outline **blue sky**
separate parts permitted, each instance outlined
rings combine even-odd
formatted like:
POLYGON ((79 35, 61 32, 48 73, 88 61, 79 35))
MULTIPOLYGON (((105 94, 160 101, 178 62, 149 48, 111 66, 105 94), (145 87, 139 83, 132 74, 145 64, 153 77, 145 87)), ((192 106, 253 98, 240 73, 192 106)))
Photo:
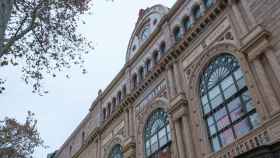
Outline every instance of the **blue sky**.
POLYGON ((85 76, 82 74, 79 68, 73 68, 70 70, 71 78, 66 80, 64 72, 58 74, 55 79, 51 78, 44 80, 44 86, 51 92, 43 97, 32 93, 30 87, 26 85, 21 79, 19 68, 11 67, 5 67, 0 69, 0 73, 7 79, 7 89, 4 94, 0 94, 0 121, 6 116, 13 117, 19 120, 23 121, 29 109, 35 113, 38 120, 38 128, 41 135, 49 149, 37 149, 34 155, 35 158, 46 158, 47 154, 59 148, 87 113, 90 106, 97 95, 98 89, 104 89, 114 77, 125 63, 125 57, 127 45, 138 17, 138 13, 139 9, 149 7, 155 4, 161 4, 170 7, 175 3, 175 0, 114 0, 114 2, 106 0, 95 0, 91 10, 91 14, 83 17, 87 24, 79 26, 79 30, 90 40, 94 43, 95 49, 92 53, 86 56, 86 62, 85 66, 88 72, 85 76))

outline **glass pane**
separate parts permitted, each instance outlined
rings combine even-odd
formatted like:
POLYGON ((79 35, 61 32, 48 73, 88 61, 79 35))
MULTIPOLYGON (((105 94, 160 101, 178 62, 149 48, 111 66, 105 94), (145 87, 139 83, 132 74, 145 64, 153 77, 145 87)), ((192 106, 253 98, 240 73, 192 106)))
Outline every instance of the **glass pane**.
POLYGON ((211 105, 207 104, 203 106, 204 114, 206 114, 210 112, 211 111, 210 106, 211 105))
POLYGON ((214 87, 209 93, 209 99, 211 100, 216 97, 216 96, 220 94, 220 90, 218 86, 214 87))
POLYGON ((249 112, 255 108, 253 104, 253 101, 251 100, 247 102, 245 106, 246 106, 246 111, 249 112))
POLYGON ((234 126, 235 133, 236 133, 238 137, 239 137, 249 132, 250 128, 250 126, 247 118, 246 118, 234 126))
POLYGON ((158 134, 159 138, 164 137, 162 136, 166 136, 166 129, 164 128, 160 130, 158 134))
POLYGON ((211 100, 211 104, 213 109, 220 105, 223 101, 223 99, 221 95, 218 95, 217 97, 211 100))
POLYGON ((208 103, 207 95, 203 95, 205 96, 202 96, 202 104, 204 105, 208 103))
POLYGON ((211 139, 212 145, 212 147, 215 152, 220 150, 221 146, 220 148, 220 144, 218 140, 218 137, 215 137, 211 139))
POLYGON ((206 7, 210 7, 213 3, 213 0, 204 0, 206 7))
POLYGON ((251 100, 251 96, 248 90, 242 94, 242 97, 244 101, 246 101, 251 100))
POLYGON ((236 93, 236 91, 237 91, 235 86, 233 83, 231 86, 224 90, 224 95, 226 99, 227 99, 232 96, 232 95, 236 93))
POLYGON ((213 125, 209 127, 209 131, 211 136, 216 133, 216 129, 215 125, 213 125))
POLYGON ((214 124, 214 120, 213 116, 211 116, 207 118, 207 119, 208 126, 212 126, 210 125, 214 124))
POLYGON ((165 136, 161 137, 159 137, 159 143, 160 147, 161 147, 167 144, 167 137, 165 136))
POLYGON ((235 71, 234 74, 234 75, 236 79, 237 80, 243 77, 243 74, 240 68, 237 68, 239 69, 235 71))
POLYGON ((240 107, 241 104, 240 99, 241 98, 237 98, 235 99, 229 103, 228 104, 228 108, 229 112, 230 112, 240 107))
POLYGON ((234 83, 234 81, 231 75, 229 76, 222 81, 221 84, 223 90, 224 90, 234 83))
POLYGON ((222 118, 217 122, 218 130, 220 130, 227 126, 227 124, 228 126, 230 122, 228 116, 226 116, 222 118))
POLYGON ((224 131, 224 132, 220 134, 221 141, 224 146, 234 141, 234 138, 233 133, 231 128, 228 129, 224 131))
POLYGON ((150 153, 150 141, 147 141, 145 147, 145 149, 148 156, 150 153))
POLYGON ((241 107, 231 112, 230 114, 232 121, 234 121, 240 118, 244 113, 242 110, 242 108, 241 107))
POLYGON ((226 115, 226 110, 224 106, 223 108, 218 111, 213 115, 215 115, 215 119, 218 121, 220 119, 224 116, 226 115))
POLYGON ((153 135, 155 136, 151 137, 151 144, 157 143, 157 135, 153 135))
POLYGON ((246 86, 245 80, 244 77, 238 80, 237 81, 238 88, 241 89, 246 86))
POLYGON ((261 123, 259 114, 257 113, 255 113, 251 115, 250 118, 253 128, 255 128, 259 127, 261 123))

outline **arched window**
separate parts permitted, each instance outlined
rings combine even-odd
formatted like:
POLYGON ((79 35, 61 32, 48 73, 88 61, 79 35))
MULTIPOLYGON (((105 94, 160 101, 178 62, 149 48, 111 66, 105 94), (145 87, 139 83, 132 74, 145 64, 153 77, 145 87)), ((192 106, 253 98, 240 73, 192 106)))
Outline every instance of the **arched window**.
POLYGON ((152 71, 151 70, 151 60, 149 59, 147 59, 145 63, 145 68, 148 75, 148 72, 152 71))
POLYGON ((144 78, 144 68, 141 66, 139 69, 139 81, 142 81, 144 78))
POLYGON ((121 103, 122 99, 122 94, 120 90, 117 94, 117 99, 118 103, 121 103))
POLYGON ((204 3, 207 8, 212 6, 213 4, 213 0, 203 0, 204 3))
POLYGON ((154 111, 146 123, 144 131, 144 139, 145 153, 145 157, 148 158, 161 157, 161 156, 170 154, 170 150, 169 148, 171 141, 171 135, 170 128, 167 116, 167 113, 162 110, 163 109, 159 109, 155 111, 154 111))
POLYGON ((193 8, 193 15, 195 19, 197 19, 201 17, 202 16, 202 12, 200 7, 201 6, 197 5, 193 8))
POLYGON ((114 97, 113 96, 112 103, 112 111, 114 111, 116 107, 117 103, 117 99, 114 97))
POLYGON ((103 120, 106 120, 106 108, 104 108, 103 111, 103 120))
POLYGON ((123 97, 124 99, 127 94, 126 85, 124 85, 122 89, 123 93, 123 97))
POLYGON ((217 151, 228 144, 232 142, 237 138, 247 133, 251 130, 259 126, 260 122, 259 117, 254 106, 252 101, 251 96, 246 85, 244 77, 238 61, 234 56, 227 54, 222 54, 211 61, 207 68, 204 72, 200 80, 200 94, 202 106, 203 113, 203 117, 206 123, 208 131, 208 135, 212 146, 213 151, 217 151))
POLYGON ((117 144, 118 145, 115 145, 112 149, 110 153, 109 158, 123 158, 123 151, 121 145, 117 144))
POLYGON ((153 52, 153 61, 154 65, 158 63, 160 59, 160 57, 158 51, 157 50, 153 52))
POLYGON ((134 74, 132 78, 132 87, 135 88, 137 87, 137 81, 138 83, 137 79, 138 81, 137 77, 138 79, 137 74, 134 74))
MULTIPOLYGON (((112 106, 111 108, 111 103, 108 103, 108 108, 107 106, 108 110, 107 116, 108 118, 111 114, 111 112, 112 106)), ((113 105, 114 107, 114 104, 113 105)))
POLYGON ((166 45, 164 41, 162 42, 161 42, 160 46, 159 50, 160 48, 160 52, 162 55, 165 54, 166 50, 166 45))
POLYGON ((85 142, 85 132, 83 130, 82 135, 82 146, 85 142))
POLYGON ((183 20, 184 31, 185 30, 186 31, 190 29, 192 25, 192 23, 189 17, 185 17, 183 20))
POLYGON ((175 40, 175 41, 179 41, 181 39, 181 35, 180 26, 179 28, 178 26, 174 28, 173 32, 175 40))

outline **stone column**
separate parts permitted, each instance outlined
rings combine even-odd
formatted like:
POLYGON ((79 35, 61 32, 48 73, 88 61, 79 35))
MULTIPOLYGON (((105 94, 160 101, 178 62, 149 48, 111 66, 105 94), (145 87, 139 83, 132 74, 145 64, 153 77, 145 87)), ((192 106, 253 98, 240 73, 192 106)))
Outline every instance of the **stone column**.
POLYGON ((186 114, 184 116, 183 114, 182 120, 184 137, 184 141, 186 145, 186 157, 189 158, 193 158, 195 157, 194 154, 193 142, 191 141, 193 140, 190 127, 189 123, 190 123, 188 118, 186 114))
POLYGON ((130 130, 129 128, 130 132, 129 135, 130 137, 134 137, 135 128, 134 123, 134 111, 132 106, 130 107, 129 108, 129 124, 130 122, 129 126, 130 130))
POLYGON ((280 82, 280 66, 276 56, 275 55, 273 51, 274 50, 268 49, 265 53, 265 55, 267 58, 269 62, 273 72, 278 82, 279 84, 280 82))
POLYGON ((171 67, 168 67, 167 74, 168 72, 168 79, 170 94, 170 98, 173 98, 174 97, 176 93, 175 88, 173 76, 172 69, 171 67))
POLYGON ((241 34, 243 37, 246 33, 247 35, 248 29, 244 20, 243 16, 242 16, 240 11, 237 5, 238 1, 237 3, 236 0, 232 0, 230 1, 234 16, 235 16, 235 20, 237 21, 239 27, 242 34, 241 34))
POLYGON ((174 74, 175 82, 178 95, 179 94, 183 93, 183 88, 181 82, 181 76, 179 71, 180 71, 179 67, 179 63, 177 61, 174 65, 174 74))
POLYGON ((182 132, 180 125, 180 120, 177 120, 173 123, 175 123, 175 127, 176 137, 177 146, 178 150, 179 158, 185 158, 184 147, 182 132))
POLYGON ((255 65, 255 70, 257 74, 257 76, 261 84, 261 89, 262 89, 265 101, 267 101, 269 106, 269 110, 272 115, 276 113, 279 109, 279 104, 276 97, 271 84, 270 83, 268 77, 267 79, 267 74, 266 74, 263 66, 259 58, 257 58, 253 61, 254 67, 255 65))
POLYGON ((129 115, 129 111, 127 108, 125 111, 125 117, 126 127, 127 131, 126 129, 126 135, 129 136, 130 136, 130 132, 131 134, 130 130, 131 132, 130 127, 129 115))

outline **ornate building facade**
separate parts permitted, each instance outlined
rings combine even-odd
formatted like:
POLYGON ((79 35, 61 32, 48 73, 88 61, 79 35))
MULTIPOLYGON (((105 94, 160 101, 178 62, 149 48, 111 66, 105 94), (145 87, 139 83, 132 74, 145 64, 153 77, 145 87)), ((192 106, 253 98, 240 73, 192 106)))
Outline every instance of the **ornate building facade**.
POLYGON ((55 158, 229 158, 238 157, 242 158, 257 157, 263 157, 276 158, 280 157, 280 146, 278 142, 280 138, 280 18, 280 0, 178 0, 171 9, 158 5, 140 11, 138 20, 128 45, 125 65, 104 91, 100 91, 84 119, 62 146, 55 154, 55 158))

